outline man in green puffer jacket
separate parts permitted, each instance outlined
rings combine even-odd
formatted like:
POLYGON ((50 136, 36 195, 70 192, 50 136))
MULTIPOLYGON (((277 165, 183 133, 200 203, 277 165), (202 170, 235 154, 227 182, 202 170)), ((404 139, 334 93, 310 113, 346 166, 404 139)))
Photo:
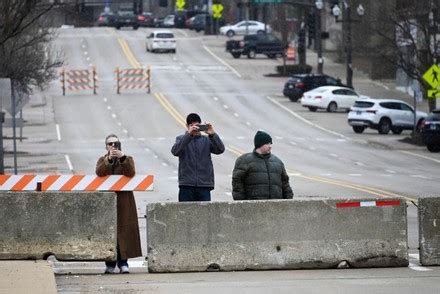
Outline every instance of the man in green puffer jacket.
POLYGON ((277 157, 271 153, 272 137, 264 131, 258 131, 254 138, 254 144, 255 148, 253 152, 244 154, 236 160, 232 178, 232 185, 233 189, 232 194, 234 200, 251 200, 274 199, 289 199, 293 198, 293 192, 289 184, 289 178, 286 172, 283 162, 277 157))

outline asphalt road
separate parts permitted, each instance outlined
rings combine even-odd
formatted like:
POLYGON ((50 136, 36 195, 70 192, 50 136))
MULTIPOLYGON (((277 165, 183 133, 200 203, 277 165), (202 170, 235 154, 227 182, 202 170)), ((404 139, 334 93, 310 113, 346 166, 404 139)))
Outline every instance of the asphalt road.
MULTIPOLYGON (((332 198, 349 197, 403 197, 410 203, 423 196, 438 195, 440 178, 438 171, 440 155, 429 153, 426 149, 398 142, 409 134, 382 136, 373 131, 355 134, 347 124, 345 113, 330 114, 323 112, 312 113, 280 95, 285 79, 264 77, 265 73, 272 73, 279 61, 262 58, 251 60, 244 58, 236 60, 224 51, 225 37, 209 37, 183 30, 175 30, 178 46, 176 54, 145 52, 145 39, 150 29, 120 30, 101 28, 60 29, 57 45, 64 50, 67 61, 66 68, 87 68, 92 65, 96 66, 99 78, 98 95, 92 95, 90 91, 61 93, 59 82, 54 82, 48 93, 51 98, 55 122, 59 127, 58 139, 45 146, 67 161, 58 171, 93 174, 96 161, 104 152, 104 137, 113 132, 121 138, 123 150, 135 158, 137 174, 155 174, 155 192, 136 193, 139 216, 143 217, 147 202, 177 201, 177 159, 169 152, 176 136, 184 132, 184 119, 189 112, 199 112, 203 121, 211 122, 227 147, 225 154, 214 156, 216 187, 212 194, 213 201, 231 200, 231 173, 237 156, 253 149, 253 136, 257 130, 264 129, 274 138, 273 153, 283 160, 291 177, 291 184, 297 196, 324 196, 332 198), (151 66, 152 76, 152 93, 148 94, 141 90, 124 90, 121 95, 116 94, 115 72, 117 66, 124 68, 151 66)), ((57 263, 58 273, 89 273, 93 275, 56 276, 60 292, 75 292, 104 290, 117 291, 125 290, 158 293, 200 293, 208 291, 222 293, 291 293, 293 289, 303 293, 336 293, 347 292, 402 293, 432 293, 440 281, 440 269, 412 267, 403 269, 258 272, 244 273, 216 273, 173 275, 147 275, 143 266, 131 270, 140 274, 104 276, 94 274, 102 272, 96 263, 70 265, 57 263)), ((379 86, 361 77, 353 81, 364 95, 394 97, 403 95, 379 86)), ((409 243, 411 253, 417 253, 416 208, 409 204, 409 243)), ((145 250, 145 221, 140 218, 143 249, 145 250)), ((412 255, 412 264, 417 265, 416 255, 412 255)))

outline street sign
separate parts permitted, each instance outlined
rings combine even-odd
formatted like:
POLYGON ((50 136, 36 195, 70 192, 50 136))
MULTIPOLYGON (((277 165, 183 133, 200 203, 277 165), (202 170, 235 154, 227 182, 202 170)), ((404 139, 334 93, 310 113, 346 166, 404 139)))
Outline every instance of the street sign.
POLYGON ((214 18, 218 18, 217 19, 222 17, 222 13, 224 8, 222 4, 213 4, 212 6, 213 16, 214 18))
POLYGON ((6 104, 7 101, 11 101, 12 94, 11 87, 11 80, 8 78, 1 78, 0 81, 0 111, 1 113, 3 103, 4 104, 6 104))
POLYGON ((28 103, 30 99, 28 94, 23 93, 15 91, 14 90, 15 113, 13 113, 12 100, 12 98, 7 99, 3 101, 3 108, 10 113, 11 117, 17 114, 24 107, 26 103, 28 103))
POLYGON ((440 68, 435 64, 434 64, 423 74, 423 78, 432 88, 437 89, 440 85, 440 68))
POLYGON ((185 4, 186 4, 185 0, 176 0, 176 7, 178 11, 180 11, 184 10, 185 4))
POLYGON ((440 98, 440 89, 436 89, 438 90, 428 90, 428 98, 440 98))

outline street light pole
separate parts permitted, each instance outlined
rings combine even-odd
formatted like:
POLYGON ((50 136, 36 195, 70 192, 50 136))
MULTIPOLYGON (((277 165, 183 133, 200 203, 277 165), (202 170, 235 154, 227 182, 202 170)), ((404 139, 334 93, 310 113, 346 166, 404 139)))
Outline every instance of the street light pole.
MULTIPOLYGON (((352 36, 351 29, 352 31, 351 24, 353 22, 358 22, 361 20, 353 20, 351 14, 351 8, 349 4, 344 0, 343 3, 344 8, 343 17, 343 29, 346 41, 345 49, 347 57, 346 60, 346 84, 351 87, 353 86, 353 77, 352 56, 352 36)), ((336 21, 339 22, 337 19, 341 11, 338 5, 335 5, 332 10, 333 15, 336 17, 336 21)), ((356 10, 358 16, 363 16, 365 11, 363 7, 360 3, 356 10)))
POLYGON ((318 62, 317 71, 318 75, 323 73, 323 65, 324 61, 322 55, 322 44, 321 23, 321 10, 323 9, 324 5, 324 4, 321 0, 317 0, 315 3, 316 8, 315 15, 316 19, 315 20, 315 39, 318 58, 318 62))
POLYGON ((351 24, 351 7, 347 5, 347 6, 344 12, 344 19, 345 17, 344 23, 346 23, 346 28, 347 32, 346 36, 347 40, 346 45, 347 54, 346 67, 346 82, 348 86, 352 87, 353 85, 352 81, 353 79, 352 58, 352 45, 351 24))

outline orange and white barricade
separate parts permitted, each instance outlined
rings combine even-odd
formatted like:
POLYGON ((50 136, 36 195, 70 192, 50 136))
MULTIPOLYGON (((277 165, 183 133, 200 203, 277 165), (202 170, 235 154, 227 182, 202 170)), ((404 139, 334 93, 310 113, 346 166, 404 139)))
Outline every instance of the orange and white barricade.
POLYGON ((101 177, 94 175, 42 175, 29 174, 25 175, 0 175, 0 191, 152 191, 153 189, 154 175, 136 175, 133 177, 128 177, 121 175, 112 175, 101 177))
POLYGON ((117 94, 120 94, 120 89, 147 89, 149 94, 151 90, 150 84, 151 80, 151 72, 150 67, 144 68, 137 68, 121 69, 117 66, 116 71, 117 89, 117 94))
POLYGON ((295 48, 289 45, 287 49, 286 56, 287 54, 287 59, 290 60, 295 60, 296 58, 296 53, 295 48))
POLYGON ((97 68, 93 67, 89 69, 72 69, 68 70, 63 67, 60 73, 60 80, 63 93, 64 97, 66 93, 66 90, 73 91, 93 90, 93 94, 97 95, 97 74, 96 69, 97 68))

